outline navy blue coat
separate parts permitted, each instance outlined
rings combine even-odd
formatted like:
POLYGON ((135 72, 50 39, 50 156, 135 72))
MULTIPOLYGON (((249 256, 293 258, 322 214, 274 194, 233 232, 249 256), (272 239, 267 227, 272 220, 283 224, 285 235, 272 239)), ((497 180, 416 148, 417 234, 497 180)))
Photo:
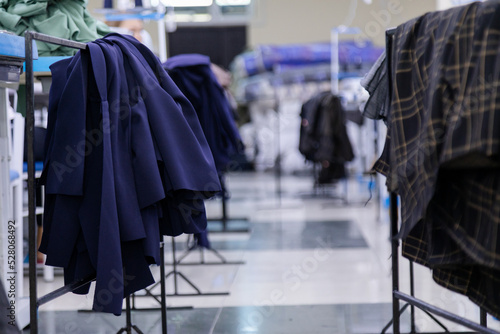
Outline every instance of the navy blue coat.
MULTIPOLYGON (((112 34, 88 44, 88 48, 71 58, 51 65, 53 83, 51 87, 45 161, 42 181, 45 185, 46 197, 43 238, 40 250, 47 255, 46 264, 65 268, 65 283, 92 275, 96 275, 96 289, 93 310, 121 314, 123 297, 154 283, 148 266, 154 263, 159 264, 159 242, 162 235, 176 236, 182 233, 199 233, 206 229, 206 218, 203 200, 219 192, 220 187, 213 157, 193 107, 167 74, 158 59, 144 46, 132 37, 112 34)), ((88 293, 88 285, 76 292, 88 293)))
POLYGON ((193 105, 201 124, 203 130, 213 154, 217 169, 219 173, 226 171, 229 167, 233 157, 241 151, 243 146, 239 132, 236 125, 232 109, 223 90, 210 67, 210 61, 209 57, 198 54, 184 54, 171 57, 163 64, 168 73, 180 89, 193 105))
MULTIPOLYGON (((209 57, 199 54, 182 54, 170 58, 163 64, 169 75, 192 104, 198 116, 204 133, 213 154, 217 170, 222 178, 222 173, 230 168, 232 159, 242 150, 243 146, 239 132, 236 125, 232 110, 224 91, 211 69, 209 57)), ((210 243, 206 232, 194 234, 199 246, 210 248, 210 243)))

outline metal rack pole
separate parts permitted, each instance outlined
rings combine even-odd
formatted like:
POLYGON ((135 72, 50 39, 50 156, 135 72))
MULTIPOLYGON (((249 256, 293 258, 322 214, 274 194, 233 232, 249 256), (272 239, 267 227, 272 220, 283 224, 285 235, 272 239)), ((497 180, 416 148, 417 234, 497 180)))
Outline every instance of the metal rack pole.
MULTIPOLYGON (((391 191, 390 198, 390 209, 391 231, 392 253, 392 291, 394 292, 399 291, 399 271, 398 252, 399 242, 396 236, 397 234, 398 228, 397 224, 398 216, 397 195, 391 191)), ((400 334, 400 313, 399 301, 395 295, 393 295, 393 334, 400 334)))
POLYGON ((166 293, 165 270, 164 247, 164 243, 163 240, 160 244, 160 274, 161 290, 160 288, 161 294, 161 308, 162 316, 161 314, 162 324, 162 332, 163 334, 167 334, 167 314, 166 297, 166 293))
POLYGON ((35 201, 34 166, 34 88, 33 65, 33 34, 29 32, 25 34, 26 70, 26 116, 27 140, 28 178, 28 218, 29 232, 28 236, 29 248, 29 278, 30 312, 30 334, 36 334, 38 331, 37 304, 36 264, 36 250, 37 246, 36 242, 35 201))
POLYGON ((486 311, 482 308, 480 308, 480 323, 481 325, 486 327, 487 325, 487 315, 486 311))
POLYGON ((28 221, 29 231, 28 235, 29 247, 29 280, 30 302, 30 333, 34 334, 38 333, 38 319, 37 315, 38 311, 36 275, 37 275, 36 266, 36 256, 37 250, 36 235, 35 208, 36 204, 35 199, 35 177, 34 154, 34 86, 33 53, 33 40, 42 41, 53 44, 65 46, 77 49, 86 49, 86 44, 59 38, 30 31, 25 32, 25 61, 26 71, 25 75, 26 85, 26 118, 27 140, 28 190, 28 221))

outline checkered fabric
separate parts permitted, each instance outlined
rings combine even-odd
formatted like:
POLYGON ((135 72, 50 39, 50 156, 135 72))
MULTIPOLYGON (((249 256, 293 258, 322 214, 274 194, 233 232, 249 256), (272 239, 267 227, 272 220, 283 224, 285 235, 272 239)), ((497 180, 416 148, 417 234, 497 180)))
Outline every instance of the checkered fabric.
POLYGON ((388 189, 400 195, 402 223, 398 237, 404 238, 403 255, 433 269, 433 278, 441 285, 466 295, 493 315, 500 316, 500 53, 500 1, 495 0, 453 8, 445 11, 428 13, 397 27, 394 37, 390 71, 392 80, 391 102, 386 147, 373 169, 387 176, 388 189))

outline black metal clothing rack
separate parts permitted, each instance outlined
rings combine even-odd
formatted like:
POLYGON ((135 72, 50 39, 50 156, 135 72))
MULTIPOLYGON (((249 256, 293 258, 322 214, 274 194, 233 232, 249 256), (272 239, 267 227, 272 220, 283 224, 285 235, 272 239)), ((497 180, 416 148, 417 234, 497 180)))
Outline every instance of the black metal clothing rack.
MULTIPOLYGON (((66 285, 37 299, 37 279, 36 262, 37 256, 36 227, 35 172, 34 145, 34 80, 33 57, 33 42, 37 40, 57 45, 83 50, 87 49, 87 44, 30 31, 25 32, 25 57, 26 103, 27 154, 28 172, 28 221, 29 231, 28 235, 29 251, 29 284, 30 306, 30 334, 38 334, 38 307, 55 299, 69 292, 71 292, 95 280, 95 277, 89 277, 66 285)), ((126 299, 126 327, 122 328, 118 333, 132 333, 133 330, 140 334, 142 333, 137 327, 131 323, 130 302, 129 296, 126 299)), ((162 319, 162 333, 167 334, 165 291, 165 283, 162 275, 161 279, 162 291, 161 301, 162 319)), ((161 257, 163 260, 163 243, 160 243, 161 257)))
MULTIPOLYGON (((173 277, 174 283, 174 292, 170 294, 167 293, 163 294, 167 296, 182 297, 203 296, 225 296, 229 295, 229 292, 213 292, 211 293, 203 292, 187 277, 181 272, 177 268, 178 264, 178 260, 176 258, 176 247, 174 237, 172 237, 172 264, 173 268, 168 274, 161 273, 163 282, 171 276, 173 277), (191 293, 183 293, 179 292, 178 285, 178 280, 179 278, 185 281, 195 292, 191 293)), ((146 295, 136 295, 133 297, 152 297, 158 301, 158 295, 153 293, 152 290, 159 284, 158 282, 145 289, 146 295)))
POLYGON ((208 221, 221 222, 221 230, 211 230, 208 232, 215 233, 247 233, 251 231, 248 227, 244 228, 228 228, 228 223, 232 221, 247 221, 247 218, 229 218, 227 212, 227 202, 228 196, 224 178, 225 176, 223 172, 219 177, 222 193, 221 203, 222 205, 222 218, 214 218, 208 219, 208 221))
MULTIPOLYGON (((246 263, 243 261, 229 261, 215 249, 210 246, 209 248, 197 245, 195 239, 193 245, 189 244, 190 240, 190 236, 186 244, 188 248, 178 259, 177 257, 176 265, 182 265, 186 266, 188 265, 192 266, 203 265, 241 265, 246 263), (200 258, 199 262, 183 262, 183 260, 187 258, 191 252, 195 251, 198 250, 200 254, 200 258), (219 261, 206 261, 205 256, 205 251, 206 251, 214 255, 219 261)), ((174 263, 166 263, 171 265, 174 263)))
POLYGON ((36 256, 37 248, 35 230, 36 232, 36 224, 35 220, 36 216, 35 209, 36 204, 35 197, 35 177, 34 154, 34 96, 33 41, 36 40, 82 50, 87 48, 86 44, 54 37, 34 32, 27 31, 25 35, 26 87, 26 120, 27 136, 28 190, 28 219, 29 233, 28 237, 29 247, 29 280, 30 302, 30 333, 34 334, 38 333, 38 319, 37 314, 38 308, 42 303, 46 303, 57 298, 66 293, 72 291, 78 287, 89 282, 83 282, 67 285, 37 300, 36 265, 36 256))
MULTIPOLYGON (((390 231, 391 247, 392 271, 392 306, 393 315, 392 319, 382 331, 382 334, 392 325, 394 334, 400 334, 400 316, 410 305, 411 334, 416 333, 415 318, 415 307, 421 309, 447 333, 455 333, 450 331, 432 315, 434 314, 450 321, 481 333, 494 334, 500 334, 500 332, 487 328, 487 315, 483 308, 480 309, 480 322, 479 324, 442 309, 414 297, 414 283, 413 262, 410 260, 410 295, 403 293, 399 291, 399 254, 398 250, 399 246, 398 231, 398 202, 396 193, 390 191, 390 221, 391 227, 390 231), (400 309, 399 300, 407 303, 400 309)), ((386 31, 386 52, 388 71, 389 94, 392 94, 392 83, 391 72, 392 66, 391 59, 395 29, 390 29, 386 31)), ((467 332, 461 332, 462 334, 467 332)))

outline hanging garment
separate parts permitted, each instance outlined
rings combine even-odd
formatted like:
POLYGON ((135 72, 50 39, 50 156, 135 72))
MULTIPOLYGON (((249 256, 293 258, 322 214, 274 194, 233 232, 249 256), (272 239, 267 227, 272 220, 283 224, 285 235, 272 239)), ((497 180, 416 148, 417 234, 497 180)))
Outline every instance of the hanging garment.
POLYGON ((500 316, 500 211, 500 89, 500 59, 497 51, 500 47, 500 41, 497 37, 500 33, 500 1, 487 1, 426 14, 397 27, 394 38, 391 62, 392 91, 391 110, 388 119, 388 131, 384 152, 373 168, 387 176, 388 189, 395 192, 401 197, 401 226, 399 237, 403 238, 403 255, 433 269, 433 278, 442 286, 464 294, 493 315, 500 316))
MULTIPOLYGON (((113 8, 113 0, 104 0, 104 8, 113 8)), ((135 0, 135 7, 142 7, 142 0, 135 0)))
POLYGON ((382 119, 387 122, 389 102, 388 88, 389 86, 387 74, 387 61, 385 52, 383 52, 368 73, 363 78, 361 81, 361 85, 367 90, 370 96, 366 102, 363 109, 363 116, 372 119, 382 119))
MULTIPOLYGON (((63 267, 66 284, 92 275, 97 276, 93 310, 120 314, 124 297, 153 283, 149 265, 154 263, 159 264, 159 243, 162 235, 176 236, 182 233, 200 233, 207 227, 203 200, 219 192, 220 187, 212 155, 192 106, 163 69, 159 61, 150 50, 132 37, 112 34, 88 44, 87 50, 78 52, 74 57, 57 62, 51 66, 53 82, 51 87, 44 168, 42 178, 46 193, 43 237, 40 250, 47 255, 46 264, 63 267)), ((85 286, 76 293, 87 293, 89 287, 85 286)))
POLYGON ((243 148, 241 138, 237 128, 233 111, 225 94, 223 89, 217 80, 212 70, 209 57, 198 54, 186 54, 170 57, 163 65, 173 80, 192 104, 197 114, 206 138, 212 151, 218 172, 221 173, 226 171, 230 168, 235 168, 231 165, 232 157, 241 152, 243 148))
MULTIPOLYGON (((222 174, 228 170, 237 168, 233 158, 243 150, 243 144, 237 128, 236 123, 232 109, 223 89, 219 83, 212 69, 209 57, 199 54, 186 54, 170 57, 163 65, 172 79, 192 104, 198 116, 200 123, 213 155, 219 177, 223 178, 222 174)), ((200 234, 194 234, 198 245, 210 248, 210 244, 205 231, 200 234)), ((222 196, 226 196, 226 190, 222 187, 223 192, 222 196)))
POLYGON ((321 163, 322 170, 320 172, 319 183, 329 183, 346 177, 345 166, 345 162, 354 160, 354 155, 351 143, 347 134, 345 113, 340 102, 340 98, 328 92, 324 92, 315 96, 303 104, 301 114, 302 119, 300 133, 299 150, 304 156, 309 161, 321 163))

